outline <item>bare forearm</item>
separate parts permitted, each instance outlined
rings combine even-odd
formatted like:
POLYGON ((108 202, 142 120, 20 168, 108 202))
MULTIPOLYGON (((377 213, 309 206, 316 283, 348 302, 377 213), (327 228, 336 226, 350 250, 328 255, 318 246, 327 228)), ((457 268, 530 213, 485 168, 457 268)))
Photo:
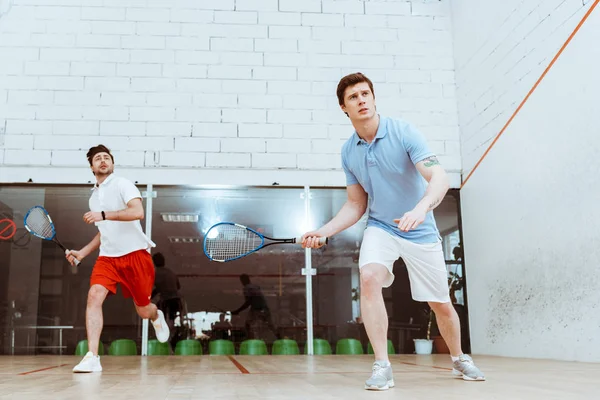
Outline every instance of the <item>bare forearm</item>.
POLYGON ((113 211, 106 211, 105 216, 107 220, 116 221, 131 221, 140 220, 144 218, 144 214, 143 210, 136 207, 129 207, 123 210, 113 211))
POLYGON ((429 182, 428 186, 425 193, 423 197, 420 201, 415 208, 420 208, 426 212, 430 211, 434 209, 440 204, 443 199, 449 188, 448 178, 446 174, 444 173, 434 175, 429 182))
POLYGON ((342 231, 355 224, 362 216, 366 210, 366 205, 349 201, 347 201, 335 217, 320 229, 321 233, 325 236, 330 237, 342 231))
POLYGON ((81 253, 82 257, 86 257, 100 247, 100 233, 98 233, 87 245, 80 250, 80 255, 81 253))
POLYGON ((250 300, 246 300, 244 304, 237 309, 233 311, 232 310, 232 314, 237 314, 242 311, 249 307, 251 304, 250 305, 250 300))

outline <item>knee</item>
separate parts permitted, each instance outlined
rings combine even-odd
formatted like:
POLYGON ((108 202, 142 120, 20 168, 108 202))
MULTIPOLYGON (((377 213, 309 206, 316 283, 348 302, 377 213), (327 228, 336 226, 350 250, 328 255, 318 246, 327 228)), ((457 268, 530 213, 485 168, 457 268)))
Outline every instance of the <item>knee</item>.
POLYGON ((106 289, 102 288, 103 287, 92 286, 89 291, 88 294, 88 305, 93 306, 101 306, 106 296, 106 289))
POLYGON ((437 318, 451 318, 455 311, 451 303, 430 303, 430 305, 434 312, 437 318))
POLYGON ((373 268, 363 267, 360 272, 361 292, 366 293, 381 290, 383 286, 381 277, 373 268))
POLYGON ((155 317, 155 313, 156 311, 152 306, 151 308, 152 303, 151 302, 148 306, 142 307, 136 307, 137 309, 138 315, 143 319, 152 319, 152 317, 155 317))

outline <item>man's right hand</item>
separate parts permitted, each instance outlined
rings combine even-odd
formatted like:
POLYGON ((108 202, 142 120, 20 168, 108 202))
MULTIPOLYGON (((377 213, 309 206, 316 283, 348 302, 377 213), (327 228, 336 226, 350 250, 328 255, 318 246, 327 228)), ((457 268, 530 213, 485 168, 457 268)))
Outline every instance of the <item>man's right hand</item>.
POLYGON ((65 254, 65 256, 69 263, 73 266, 75 266, 75 258, 79 261, 83 260, 84 256, 81 253, 81 251, 71 250, 67 250, 65 254))
POLYGON ((305 233, 302 237, 302 247, 305 248, 312 248, 316 249, 320 248, 324 246, 324 244, 320 243, 319 238, 326 236, 318 230, 317 231, 313 231, 305 233))

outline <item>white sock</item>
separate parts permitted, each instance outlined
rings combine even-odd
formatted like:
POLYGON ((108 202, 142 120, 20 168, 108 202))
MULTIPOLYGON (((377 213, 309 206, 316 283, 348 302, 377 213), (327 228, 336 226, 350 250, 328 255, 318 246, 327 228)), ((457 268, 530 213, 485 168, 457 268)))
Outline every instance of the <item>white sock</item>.
POLYGON ((451 356, 452 361, 454 362, 459 360, 460 355, 458 356, 451 356))

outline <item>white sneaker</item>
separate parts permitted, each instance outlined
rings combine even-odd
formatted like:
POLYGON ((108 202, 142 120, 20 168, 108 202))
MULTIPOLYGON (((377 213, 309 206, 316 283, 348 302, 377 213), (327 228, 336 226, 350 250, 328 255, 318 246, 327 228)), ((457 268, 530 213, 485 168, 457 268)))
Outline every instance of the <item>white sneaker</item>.
POLYGON ((391 364, 384 366, 381 361, 376 361, 373 365, 372 371, 372 375, 365 383, 365 389, 370 390, 375 390, 379 391, 386 390, 395 386, 391 364))
POLYGON ((102 371, 102 367, 100 361, 100 356, 94 356, 93 353, 88 351, 80 363, 73 368, 73 372, 79 373, 100 372, 102 371))
POLYGON ((159 342, 164 343, 168 341, 170 335, 170 331, 163 314, 162 310, 157 310, 158 316, 156 320, 151 322, 154 328, 156 336, 159 342))
POLYGON ((462 377, 463 380, 470 381, 484 381, 486 380, 484 375, 475 365, 471 357, 465 354, 461 354, 458 360, 453 363, 453 368, 452 372, 454 376, 458 377, 462 377))

